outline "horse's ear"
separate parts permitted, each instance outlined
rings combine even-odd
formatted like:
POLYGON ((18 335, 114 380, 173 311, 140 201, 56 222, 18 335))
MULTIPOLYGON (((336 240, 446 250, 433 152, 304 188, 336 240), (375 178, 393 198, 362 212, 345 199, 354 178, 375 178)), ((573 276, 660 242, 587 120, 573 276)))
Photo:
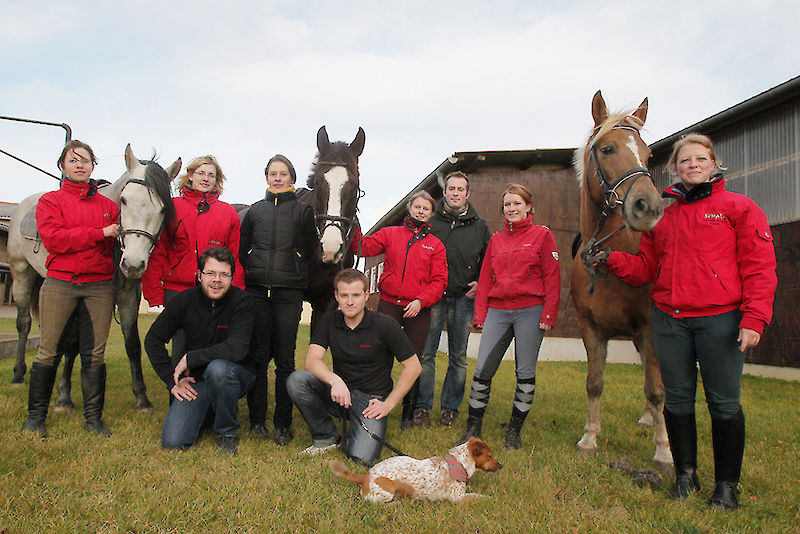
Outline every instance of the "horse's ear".
POLYGON ((349 148, 351 152, 355 157, 359 157, 362 153, 364 148, 365 142, 365 133, 363 128, 359 127, 358 131, 352 143, 350 143, 349 148))
POLYGON ((317 137, 317 147, 320 153, 326 153, 330 146, 330 143, 328 135, 324 125, 318 130, 317 137))
POLYGON ((182 161, 180 157, 168 167, 165 170, 171 181, 177 177, 180 171, 182 165, 182 161))
POLYGON ((138 159, 134 154, 131 147, 130 143, 126 146, 125 153, 125 161, 127 170, 129 174, 132 174, 135 168, 140 164, 138 159))
POLYGON ((601 125, 608 117, 608 112, 607 107, 600 90, 598 90, 595 94, 592 100, 592 115, 595 122, 595 126, 601 125))
POLYGON ((645 97, 641 104, 633 114, 633 116, 637 118, 644 124, 646 119, 648 108, 648 99, 649 98, 645 97))

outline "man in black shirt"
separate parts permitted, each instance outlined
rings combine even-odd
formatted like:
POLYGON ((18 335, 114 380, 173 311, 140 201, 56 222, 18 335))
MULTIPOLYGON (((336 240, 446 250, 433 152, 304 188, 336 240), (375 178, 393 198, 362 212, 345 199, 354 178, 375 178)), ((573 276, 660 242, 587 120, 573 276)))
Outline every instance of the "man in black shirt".
POLYGON ((388 316, 365 309, 368 296, 366 275, 350 268, 339 272, 334 280, 335 296, 340 309, 324 315, 312 335, 306 358, 306 370, 292 372, 287 383, 288 392, 309 426, 313 444, 303 452, 314 455, 341 445, 341 437, 330 415, 343 416, 346 410, 351 424, 345 443, 345 453, 353 459, 369 465, 379 456, 386 431, 388 414, 400 402, 418 377, 421 367, 410 341, 397 322, 388 316), (391 375, 394 358, 404 367, 394 387, 391 375), (333 370, 329 369, 323 359, 328 348, 331 349, 333 370))
POLYGON ((235 453, 238 445, 238 399, 246 394, 255 379, 254 369, 248 353, 254 320, 254 299, 248 293, 231 285, 235 264, 233 254, 225 247, 210 247, 199 257, 198 286, 184 291, 174 297, 152 325, 145 339, 145 347, 154 369, 174 396, 165 419, 161 442, 162 447, 169 449, 182 449, 190 447, 196 442, 209 410, 213 410, 213 429, 217 435, 218 446, 225 452, 235 453), (180 328, 186 332, 186 355, 176 355, 177 362, 171 361, 165 346, 180 328))

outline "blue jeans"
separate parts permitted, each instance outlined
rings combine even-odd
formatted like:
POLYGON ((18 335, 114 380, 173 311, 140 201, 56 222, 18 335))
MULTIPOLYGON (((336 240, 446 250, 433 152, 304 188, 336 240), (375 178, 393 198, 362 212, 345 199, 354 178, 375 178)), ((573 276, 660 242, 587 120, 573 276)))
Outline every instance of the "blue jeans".
POLYGON ((203 380, 192 385, 198 394, 192 401, 173 399, 165 419, 161 441, 162 448, 171 449, 184 449, 192 446, 197 442, 201 429, 210 409, 213 409, 213 419, 212 428, 218 436, 238 436, 239 423, 237 417, 238 399, 245 395, 254 382, 255 375, 239 364, 227 360, 217 359, 210 362, 203 374, 203 380))
POLYGON ((435 383, 435 359, 445 319, 447 320, 448 350, 449 361, 441 392, 441 411, 450 410, 457 412, 462 402, 465 390, 467 349, 474 311, 474 299, 465 296, 459 297, 444 297, 431 308, 430 330, 421 360, 422 369, 420 377, 420 392, 416 408, 432 411, 435 383))
POLYGON ((379 420, 365 418, 362 414, 373 397, 384 401, 385 397, 367 394, 357 390, 350 390, 351 404, 349 409, 343 408, 331 399, 331 386, 323 382, 310 372, 303 370, 297 370, 290 375, 287 384, 289 394, 308 424, 314 446, 321 447, 335 444, 340 441, 340 434, 331 416, 343 419, 346 411, 349 421, 349 430, 342 446, 346 456, 370 466, 380 454, 383 444, 368 434, 362 424, 373 434, 383 440, 386 434, 388 416, 379 420))

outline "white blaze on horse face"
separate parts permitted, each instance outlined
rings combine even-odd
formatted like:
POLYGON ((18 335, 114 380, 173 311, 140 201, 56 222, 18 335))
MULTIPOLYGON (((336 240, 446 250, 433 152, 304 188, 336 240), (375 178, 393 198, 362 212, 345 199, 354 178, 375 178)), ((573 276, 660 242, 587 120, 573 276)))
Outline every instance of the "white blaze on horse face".
POLYGON ((627 147, 630 149, 636 159, 638 167, 644 167, 644 163, 641 160, 639 153, 639 148, 636 140, 636 136, 631 133, 625 145, 627 147))
MULTIPOLYGON (((349 178, 346 168, 342 166, 336 166, 327 171, 324 175, 329 187, 329 193, 327 215, 334 216, 342 216, 342 191, 349 178)), ((345 240, 339 227, 331 225, 326 227, 322 235, 321 240, 323 251, 323 261, 328 262, 334 262, 338 260, 336 256, 345 240)))

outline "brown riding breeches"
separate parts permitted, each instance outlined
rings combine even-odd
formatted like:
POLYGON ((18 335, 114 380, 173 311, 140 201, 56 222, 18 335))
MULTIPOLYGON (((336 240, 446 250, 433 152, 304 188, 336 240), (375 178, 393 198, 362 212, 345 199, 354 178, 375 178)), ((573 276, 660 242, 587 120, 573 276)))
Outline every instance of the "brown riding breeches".
POLYGON ((44 282, 40 291, 40 311, 41 341, 36 361, 49 366, 56 364, 57 347, 65 325, 76 307, 80 306, 79 312, 80 338, 79 345, 84 367, 87 359, 91 358, 91 366, 102 364, 114 306, 112 280, 86 283, 73 283, 48 277, 44 282))

